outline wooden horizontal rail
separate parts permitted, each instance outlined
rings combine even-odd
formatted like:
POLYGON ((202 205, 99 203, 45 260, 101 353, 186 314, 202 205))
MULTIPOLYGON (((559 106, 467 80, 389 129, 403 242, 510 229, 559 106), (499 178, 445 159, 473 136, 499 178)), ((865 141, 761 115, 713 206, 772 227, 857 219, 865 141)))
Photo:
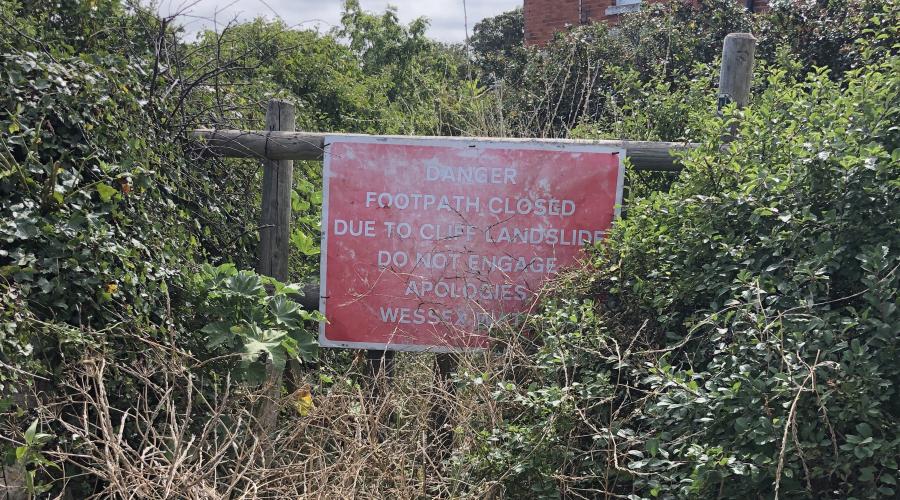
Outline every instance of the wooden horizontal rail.
MULTIPOLYGON (((194 137, 202 140, 207 148, 214 154, 227 157, 268 159, 273 160, 322 160, 326 135, 346 137, 359 137, 361 134, 328 134, 303 132, 226 130, 198 129, 193 132, 194 137)), ((459 141, 486 140, 510 142, 525 144, 542 143, 560 143, 578 145, 592 145, 623 148, 627 150, 627 155, 635 169, 653 171, 676 171, 681 169, 672 152, 697 147, 695 143, 656 142, 646 141, 608 140, 541 139, 441 137, 439 139, 459 141)))
POLYGON ((320 285, 317 283, 311 283, 303 286, 302 290, 303 296, 294 296, 293 300, 299 304, 305 309, 309 311, 314 311, 319 310, 320 302, 320 285))

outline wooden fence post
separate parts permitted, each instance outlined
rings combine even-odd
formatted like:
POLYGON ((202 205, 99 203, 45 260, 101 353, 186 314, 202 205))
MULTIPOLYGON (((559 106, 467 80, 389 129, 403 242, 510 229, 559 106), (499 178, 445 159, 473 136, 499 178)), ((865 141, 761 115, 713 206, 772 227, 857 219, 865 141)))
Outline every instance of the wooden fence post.
MULTIPOLYGON (((734 102, 738 108, 742 108, 748 104, 750 91, 752 82, 756 43, 755 37, 749 33, 731 33, 726 36, 723 43, 722 58, 720 71, 718 97, 718 109, 720 113, 727 104, 734 102)), ((736 125, 731 125, 730 136, 724 137, 724 142, 730 142, 736 134, 736 125)))
MULTIPOLYGON (((264 168, 262 198, 262 208, 260 224, 260 240, 258 250, 258 273, 273 277, 280 281, 287 281, 289 256, 292 178, 293 170, 293 160, 267 160, 263 160, 264 168)), ((295 110, 293 105, 285 101, 273 100, 269 102, 265 120, 267 131, 295 131, 295 110)))
MULTIPOLYGON (((275 160, 265 159, 263 163, 262 209, 261 214, 257 272, 284 282, 288 280, 288 270, 290 250, 291 193, 292 189, 293 160, 275 160)), ((260 406, 257 418, 263 434, 267 434, 274 428, 277 421, 278 404, 282 383, 283 371, 268 363, 264 398, 260 406)), ((295 131, 295 107, 286 101, 271 100, 268 105, 265 121, 266 131, 295 131)))

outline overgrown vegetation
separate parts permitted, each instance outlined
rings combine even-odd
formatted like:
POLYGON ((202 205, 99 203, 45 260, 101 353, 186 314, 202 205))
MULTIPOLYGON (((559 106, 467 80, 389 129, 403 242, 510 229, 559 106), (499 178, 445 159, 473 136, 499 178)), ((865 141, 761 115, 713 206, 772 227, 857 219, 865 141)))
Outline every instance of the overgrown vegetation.
MULTIPOLYGON (((725 0, 649 5, 613 30, 603 25, 574 26, 543 47, 523 46, 521 9, 481 22, 468 49, 429 40, 424 19, 404 26, 393 11, 374 15, 347 1, 341 25, 328 34, 298 30, 260 19, 186 41, 175 19, 161 19, 137 3, 119 0, 0 1, 0 445, 5 461, 1 486, 21 485, 26 495, 166 498, 357 496, 377 497, 890 498, 897 494, 900 408, 898 365, 900 234, 900 59, 900 12, 895 2, 870 0, 772 2, 772 13, 758 17, 725 0), (254 274, 261 172, 256 162, 208 157, 188 133, 196 127, 261 128, 266 102, 274 97, 296 103, 298 129, 394 134, 529 136, 697 141, 678 175, 629 171, 625 216, 582 268, 550 283, 539 311, 499 335, 493 350, 462 356, 448 381, 436 376, 428 355, 401 355, 381 372, 350 352, 318 351, 314 339, 318 315, 297 305, 300 288, 254 274), (715 113, 716 60, 725 33, 751 30, 760 40, 751 106, 715 113), (283 388, 260 383, 281 366, 289 368, 283 388), (731 124, 739 125, 737 139, 722 148, 721 138, 731 124), (278 408, 278 422, 260 422, 261 408, 278 408)), ((321 177, 318 163, 296 163, 291 281, 304 284, 317 276, 321 177)))

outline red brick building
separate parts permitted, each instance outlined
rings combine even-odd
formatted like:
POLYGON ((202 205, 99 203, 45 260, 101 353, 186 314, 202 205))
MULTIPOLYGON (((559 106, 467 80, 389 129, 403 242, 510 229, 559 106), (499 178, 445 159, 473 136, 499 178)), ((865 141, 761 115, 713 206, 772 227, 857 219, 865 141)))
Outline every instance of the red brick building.
MULTIPOLYGON (((568 27, 598 21, 604 21, 610 24, 615 24, 621 14, 639 11, 642 4, 659 3, 666 0, 525 0, 523 9, 525 28, 525 41, 529 44, 541 44, 552 38, 554 33, 568 27)), ((745 5, 748 10, 755 11, 767 11, 769 0, 734 0, 745 5)))

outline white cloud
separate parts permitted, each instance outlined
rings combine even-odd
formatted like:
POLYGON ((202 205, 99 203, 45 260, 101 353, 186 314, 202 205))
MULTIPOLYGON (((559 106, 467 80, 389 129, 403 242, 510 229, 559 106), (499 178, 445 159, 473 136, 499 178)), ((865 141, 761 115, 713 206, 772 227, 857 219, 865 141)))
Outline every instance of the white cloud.
MULTIPOLYGON (((281 18, 289 25, 306 28, 316 28, 325 31, 339 23, 343 0, 155 0, 159 12, 164 15, 183 11, 181 22, 191 34, 214 26, 213 19, 221 26, 234 19, 247 20, 260 16, 270 19, 281 18)), ((427 17, 430 21, 429 36, 440 41, 451 42, 462 42, 465 38, 465 21, 463 0, 430 1, 426 0, 360 0, 361 5, 366 11, 383 12, 388 5, 396 6, 400 20, 407 23, 418 17, 427 17)), ((522 5, 522 0, 466 0, 466 9, 470 34, 475 23, 486 17, 493 16, 522 5)))

